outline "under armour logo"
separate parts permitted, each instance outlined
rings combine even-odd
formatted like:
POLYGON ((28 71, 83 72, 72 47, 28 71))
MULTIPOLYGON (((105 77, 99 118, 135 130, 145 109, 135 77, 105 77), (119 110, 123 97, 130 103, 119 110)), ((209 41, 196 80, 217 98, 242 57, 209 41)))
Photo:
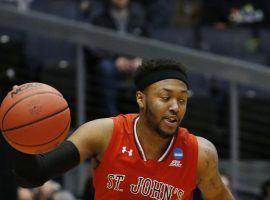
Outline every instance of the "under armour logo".
POLYGON ((132 156, 133 152, 133 150, 131 149, 128 151, 126 147, 127 146, 123 146, 122 148, 122 152, 123 154, 127 152, 130 157, 132 156))

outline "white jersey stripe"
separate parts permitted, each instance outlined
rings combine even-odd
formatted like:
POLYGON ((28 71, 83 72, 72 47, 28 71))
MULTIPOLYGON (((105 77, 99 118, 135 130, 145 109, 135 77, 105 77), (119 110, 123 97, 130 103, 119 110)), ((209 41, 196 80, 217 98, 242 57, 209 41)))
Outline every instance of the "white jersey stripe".
MULTIPOLYGON (((138 147, 144 161, 147 161, 144 151, 142 147, 138 138, 137 132, 136 130, 137 124, 139 117, 135 119, 134 126, 134 131, 135 141, 138 147)), ((164 153, 158 160, 158 162, 160 162, 164 160, 164 159, 168 154, 173 145, 174 139, 175 141, 175 135, 171 140, 169 145, 165 152, 164 153)))

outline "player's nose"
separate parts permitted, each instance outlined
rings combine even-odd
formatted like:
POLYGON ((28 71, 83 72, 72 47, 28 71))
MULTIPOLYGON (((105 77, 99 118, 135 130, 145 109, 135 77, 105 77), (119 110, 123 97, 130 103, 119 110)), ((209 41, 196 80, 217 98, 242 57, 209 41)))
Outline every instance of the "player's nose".
POLYGON ((170 111, 173 111, 174 113, 178 113, 180 108, 179 103, 177 100, 172 100, 170 106, 170 111))

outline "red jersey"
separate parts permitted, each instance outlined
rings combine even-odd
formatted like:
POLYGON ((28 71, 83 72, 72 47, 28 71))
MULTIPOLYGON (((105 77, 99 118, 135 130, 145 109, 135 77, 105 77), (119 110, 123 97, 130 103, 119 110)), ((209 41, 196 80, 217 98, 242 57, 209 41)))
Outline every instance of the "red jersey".
POLYGON ((126 115, 121 115, 112 118, 114 122, 114 127, 112 137, 107 149, 101 162, 98 167, 94 169, 93 177, 95 190, 95 199, 100 200, 117 200, 115 199, 128 200, 154 199, 161 200, 192 200, 192 192, 196 186, 198 151, 198 145, 196 137, 183 128, 179 128, 177 135, 173 137, 166 151, 159 160, 146 160, 144 153, 137 136, 136 129, 136 125, 138 118, 138 114, 130 114, 126 115))

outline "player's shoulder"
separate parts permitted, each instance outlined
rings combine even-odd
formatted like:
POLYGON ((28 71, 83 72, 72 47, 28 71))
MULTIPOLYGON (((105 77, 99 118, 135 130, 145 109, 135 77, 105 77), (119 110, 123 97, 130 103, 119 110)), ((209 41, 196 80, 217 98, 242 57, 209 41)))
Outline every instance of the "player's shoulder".
POLYGON ((80 153, 81 160, 84 160, 95 155, 95 156, 100 155, 103 153, 107 146, 110 140, 112 134, 113 128, 113 120, 109 118, 105 118, 101 119, 98 119, 87 122, 82 125, 77 129, 75 131, 68 139, 69 140, 75 144, 75 145, 78 149, 80 153))
POLYGON ((112 117, 114 124, 115 129, 117 129, 128 128, 128 129, 132 128, 135 120, 138 116, 138 114, 132 113, 130 114, 121 114, 114 117, 112 117))
POLYGON ((216 152, 216 149, 213 143, 206 139, 202 137, 198 136, 196 136, 198 143, 199 148, 200 148, 205 151, 207 152, 211 151, 209 152, 216 152))
POLYGON ((198 156, 198 168, 204 170, 209 167, 217 165, 218 161, 218 156, 216 148, 213 143, 206 139, 202 137, 197 136, 198 146, 199 151, 198 156))
POLYGON ((88 128, 93 129, 97 129, 103 132, 103 131, 107 132, 108 130, 109 128, 109 130, 113 128, 114 124, 113 119, 111 118, 99 118, 101 119, 96 119, 88 122, 83 125, 84 127, 88 129, 88 128))
POLYGON ((137 116, 134 114, 130 114, 122 115, 123 114, 114 117, 96 119, 88 122, 81 126, 83 127, 79 128, 82 129, 89 133, 89 137, 103 138, 104 139, 107 141, 112 135, 114 131, 114 129, 119 129, 127 125, 129 126, 132 124, 132 120, 137 116))
POLYGON ((126 121, 132 121, 136 118, 137 118, 139 114, 137 113, 130 113, 126 114, 120 114, 111 118, 115 121, 117 118, 117 120, 126 121))
POLYGON ((110 135, 112 134, 114 129, 117 128, 132 124, 132 121, 139 115, 137 114, 122 114, 108 118, 102 118, 93 120, 86 123, 83 126, 84 129, 89 130, 89 132, 100 135, 110 135))

